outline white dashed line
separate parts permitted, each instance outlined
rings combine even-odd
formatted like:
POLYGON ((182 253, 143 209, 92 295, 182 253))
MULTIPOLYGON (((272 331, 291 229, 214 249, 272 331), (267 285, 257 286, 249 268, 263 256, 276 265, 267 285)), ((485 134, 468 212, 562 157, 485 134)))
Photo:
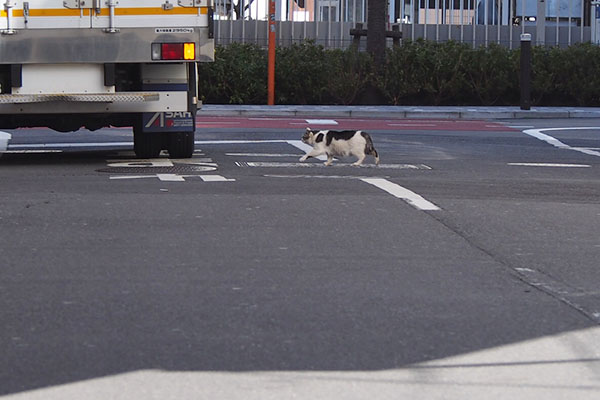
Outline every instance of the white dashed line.
POLYGON ((441 209, 438 206, 430 202, 418 194, 401 186, 382 178, 362 178, 361 180, 389 193, 390 194, 407 202, 407 203, 420 210, 427 211, 436 211, 441 209))
POLYGON ((552 167, 573 168, 590 168, 591 166, 592 165, 582 164, 567 164, 547 163, 508 163, 508 165, 513 166, 517 166, 540 167, 552 167))
POLYGON ((300 155, 296 154, 280 154, 258 153, 224 153, 228 156, 243 157, 297 157, 300 155))
POLYGON ((363 164, 358 167, 348 163, 334 163, 329 166, 325 166, 323 163, 309 162, 252 162, 238 161, 234 163, 240 167, 253 167, 276 168, 337 168, 342 167, 363 168, 386 169, 401 169, 424 170, 431 170, 431 167, 424 164, 382 164, 378 165, 372 164, 363 164))

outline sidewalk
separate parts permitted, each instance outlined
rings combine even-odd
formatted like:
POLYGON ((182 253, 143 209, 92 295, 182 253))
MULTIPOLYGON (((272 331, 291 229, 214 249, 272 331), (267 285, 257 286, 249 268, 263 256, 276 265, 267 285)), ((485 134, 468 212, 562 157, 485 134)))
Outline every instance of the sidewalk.
POLYGON ((205 104, 198 112, 197 116, 217 116, 240 117, 265 116, 278 117, 305 117, 372 118, 415 118, 485 120, 490 119, 536 119, 559 118, 600 118, 600 107, 533 107, 529 110, 522 110, 517 106, 439 106, 362 106, 300 105, 277 105, 273 106, 261 105, 221 105, 205 104))

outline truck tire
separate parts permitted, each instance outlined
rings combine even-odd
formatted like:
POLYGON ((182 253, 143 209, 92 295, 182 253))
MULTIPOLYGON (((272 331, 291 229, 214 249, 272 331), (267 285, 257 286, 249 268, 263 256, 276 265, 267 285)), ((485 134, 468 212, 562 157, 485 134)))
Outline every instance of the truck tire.
POLYGON ((168 135, 168 151, 171 158, 191 158, 194 152, 195 146, 194 142, 195 138, 194 132, 176 132, 168 135))
POLYGON ((163 147, 163 134, 155 132, 143 132, 141 126, 134 126, 133 130, 134 136, 134 152, 138 158, 158 158, 163 147))

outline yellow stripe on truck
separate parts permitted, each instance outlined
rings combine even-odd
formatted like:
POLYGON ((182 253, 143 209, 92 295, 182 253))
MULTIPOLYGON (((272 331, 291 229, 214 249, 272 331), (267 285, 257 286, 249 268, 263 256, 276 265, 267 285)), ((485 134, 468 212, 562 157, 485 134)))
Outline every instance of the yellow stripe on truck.
MULTIPOLYGON (((123 8, 115 7, 115 16, 155 15, 190 15, 207 14, 208 10, 206 7, 199 8, 199 13, 197 8, 183 8, 181 7, 168 10, 158 7, 147 7, 123 8)), ((80 9, 29 9, 29 17, 67 17, 71 16, 78 17, 82 14, 80 9)), ((23 9, 13 9, 13 17, 24 17, 23 9)), ((110 11, 106 8, 101 9, 100 16, 108 16, 110 11)), ((0 11, 0 17, 6 17, 7 15, 5 10, 0 11)), ((89 15, 90 9, 83 9, 83 15, 89 15)))
MULTIPOLYGON (((81 13, 79 9, 30 9, 29 14, 30 17, 47 17, 45 16, 54 17, 60 17, 69 16, 80 17, 81 13)), ((14 9, 12 13, 13 17, 24 17, 23 9, 14 9)), ((0 17, 6 17, 8 13, 4 10, 0 12, 0 17)), ((84 9, 84 16, 86 11, 88 11, 84 9)))
MULTIPOLYGON (((198 15, 198 8, 184 8, 180 7, 166 10, 160 7, 145 7, 127 8, 123 8, 115 7, 115 15, 185 15, 198 15)), ((102 8, 100 16, 108 16, 109 12, 108 8, 102 8)), ((200 14, 207 14, 207 9, 207 7, 200 8, 200 14)))

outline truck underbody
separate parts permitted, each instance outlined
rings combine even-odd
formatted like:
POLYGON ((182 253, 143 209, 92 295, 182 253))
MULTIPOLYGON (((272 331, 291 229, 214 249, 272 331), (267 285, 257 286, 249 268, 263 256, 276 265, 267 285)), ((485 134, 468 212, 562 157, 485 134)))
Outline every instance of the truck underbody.
POLYGON ((59 131, 94 130, 109 126, 133 128, 134 150, 139 158, 153 158, 165 149, 175 158, 191 157, 194 149, 195 115, 199 104, 197 90, 197 62, 213 61, 214 57, 214 43, 212 31, 212 12, 207 0, 179 1, 180 7, 165 7, 163 1, 145 0, 143 8, 137 0, 107 1, 108 11, 98 2, 93 2, 95 8, 85 6, 83 1, 32 0, 25 2, 17 1, 14 7, 7 8, 6 30, 0 26, 0 129, 12 129, 24 127, 47 127, 59 131), (33 6, 46 7, 38 14, 33 14, 33 6), (11 12, 24 17, 11 20, 11 12), (19 12, 19 2, 24 8, 19 12))

